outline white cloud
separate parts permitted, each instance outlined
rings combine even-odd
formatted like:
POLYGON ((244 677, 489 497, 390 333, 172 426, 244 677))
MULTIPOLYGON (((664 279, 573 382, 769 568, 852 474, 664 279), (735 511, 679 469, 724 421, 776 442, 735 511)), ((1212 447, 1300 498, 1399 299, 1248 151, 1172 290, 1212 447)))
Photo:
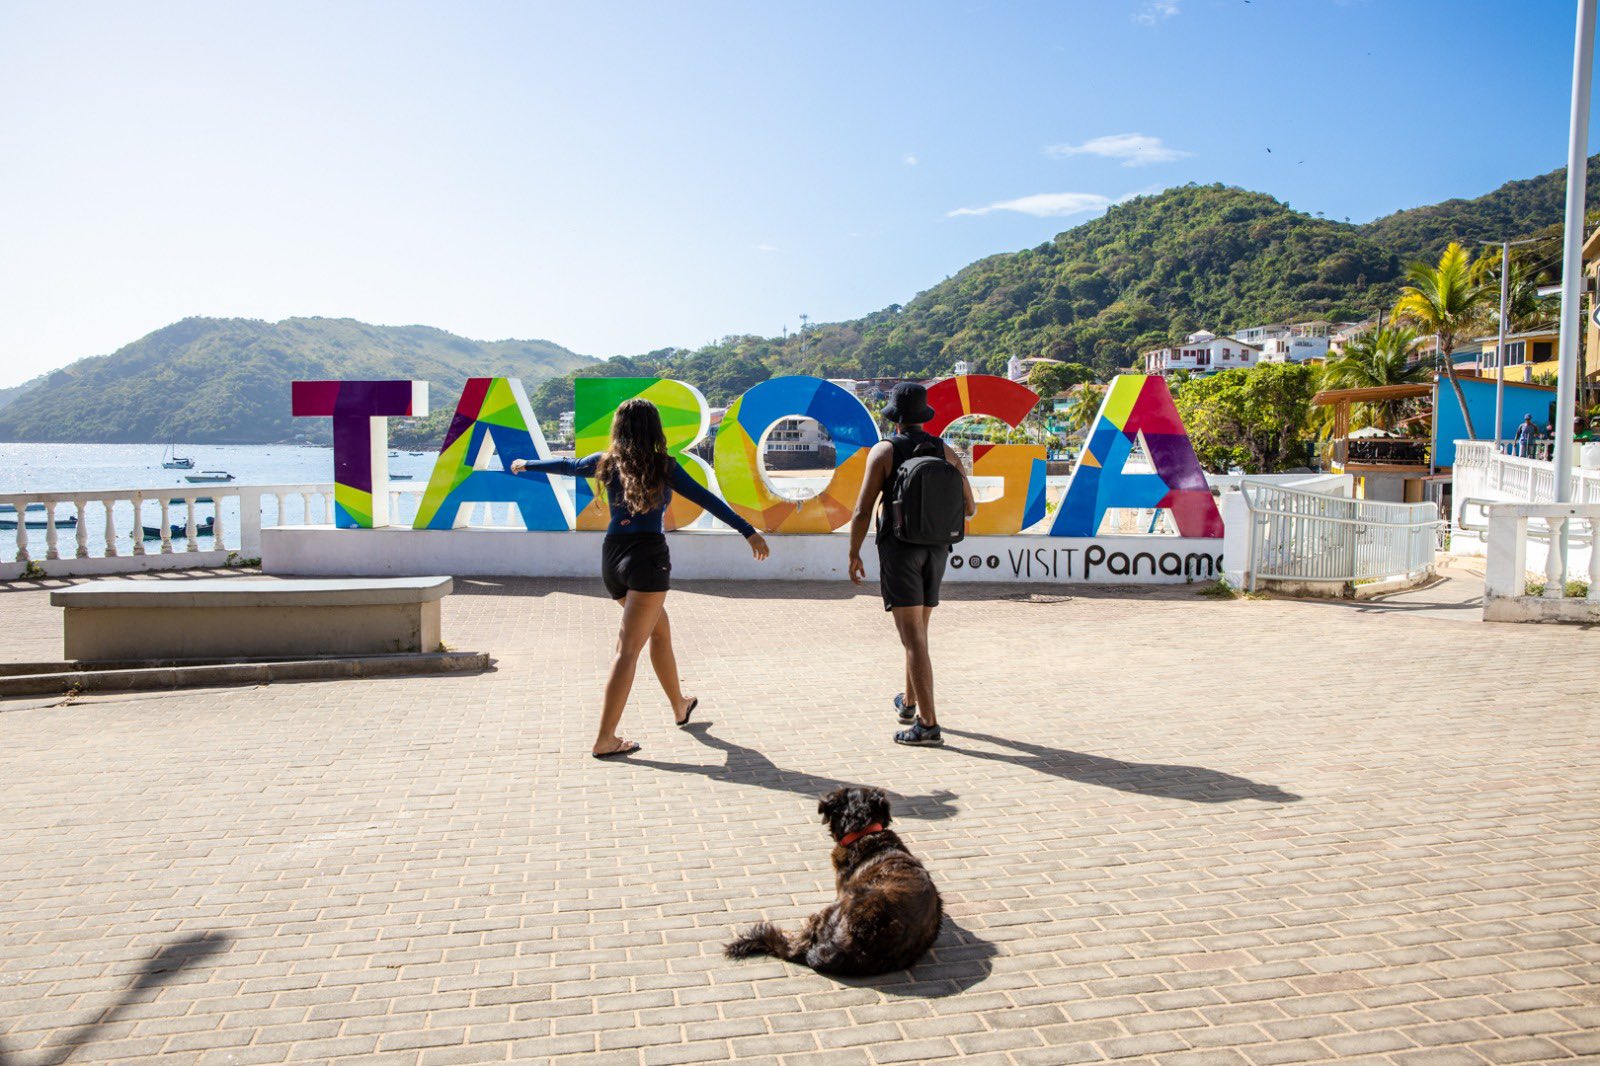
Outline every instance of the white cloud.
POLYGON ((903 163, 908 166, 917 166, 919 162, 918 158, 913 154, 908 154, 903 157, 903 163))
POLYGON ((1154 26, 1180 13, 1180 0, 1148 0, 1140 10, 1133 14, 1132 19, 1141 25, 1154 26))
POLYGON ((971 216, 982 216, 997 212, 1013 212, 1039 217, 1061 217, 1104 209, 1114 202, 1111 198, 1098 194, 1075 192, 1044 193, 993 203, 979 207, 963 207, 948 212, 946 217, 971 216))
POLYGON ((1159 137, 1153 137, 1137 133, 1124 133, 1093 138, 1079 145, 1060 144, 1047 146, 1044 153, 1053 157, 1062 158, 1080 155, 1091 155, 1121 160, 1124 167, 1134 167, 1173 161, 1191 156, 1193 153, 1166 146, 1159 137))
POLYGON ((770 243, 762 242, 752 246, 754 250, 765 253, 777 252, 778 248, 770 243))

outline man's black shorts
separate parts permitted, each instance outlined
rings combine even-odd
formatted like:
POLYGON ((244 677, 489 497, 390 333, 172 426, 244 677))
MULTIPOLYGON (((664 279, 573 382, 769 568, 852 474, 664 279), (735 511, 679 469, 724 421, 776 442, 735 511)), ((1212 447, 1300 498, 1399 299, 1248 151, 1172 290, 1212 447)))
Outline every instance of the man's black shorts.
POLYGON ((671 567, 669 550, 664 535, 660 533, 606 535, 602 550, 602 576, 608 595, 613 599, 623 599, 628 591, 655 592, 669 592, 671 567))
POLYGON ((880 585, 886 611, 901 607, 933 607, 938 605, 940 588, 951 549, 946 545, 933 546, 909 544, 887 535, 877 543, 880 566, 880 585))

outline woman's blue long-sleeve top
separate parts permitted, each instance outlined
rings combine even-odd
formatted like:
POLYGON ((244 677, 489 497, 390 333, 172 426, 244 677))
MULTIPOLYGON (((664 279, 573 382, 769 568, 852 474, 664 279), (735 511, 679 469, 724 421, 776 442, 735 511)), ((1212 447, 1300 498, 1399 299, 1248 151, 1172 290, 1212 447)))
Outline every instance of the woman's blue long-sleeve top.
MULTIPOLYGON (((712 515, 746 537, 755 532, 753 527, 729 507, 727 503, 694 480, 675 460, 671 465, 670 487, 659 506, 644 514, 635 514, 627 508, 620 483, 614 476, 606 487, 610 513, 607 534, 663 533, 663 517, 674 491, 710 511, 712 515)), ((600 453, 578 459, 557 458, 538 460, 525 460, 524 473, 559 474, 569 476, 591 478, 596 476, 600 453)))

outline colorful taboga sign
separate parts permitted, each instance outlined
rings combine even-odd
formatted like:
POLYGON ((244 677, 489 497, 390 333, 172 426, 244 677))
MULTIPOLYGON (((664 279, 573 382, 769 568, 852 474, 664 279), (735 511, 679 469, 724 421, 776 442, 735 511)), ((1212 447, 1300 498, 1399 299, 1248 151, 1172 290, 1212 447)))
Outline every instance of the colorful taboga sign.
POLYGON ((428 385, 426 381, 388 380, 380 381, 294 381, 291 387, 292 415, 330 417, 333 421, 334 465, 334 525, 343 528, 368 528, 388 525, 387 425, 389 417, 425 416, 428 412, 428 385))
MULTIPOLYGON (((864 473, 867 453, 881 435, 869 411, 848 391, 822 379, 796 375, 760 382, 729 406, 715 442, 714 469, 689 450, 709 432, 709 410, 703 395, 687 382, 653 378, 579 378, 575 383, 575 445, 579 457, 607 448, 612 414, 623 401, 640 396, 657 404, 672 456, 699 482, 713 488, 757 528, 774 534, 834 532, 848 523, 864 473), (761 441, 778 421, 798 417, 812 418, 827 428, 837 450, 829 483, 814 496, 797 500, 776 492, 761 466, 761 441)), ((1092 538, 1111 508, 1170 509, 1182 538, 1220 538, 1223 522, 1167 386, 1160 376, 1120 375, 1109 385, 1082 456, 1046 536, 1092 538), (1124 470, 1137 445, 1150 469, 1124 470)), ((577 487, 574 504, 545 477, 512 476, 508 470, 514 459, 550 456, 519 380, 475 377, 466 385, 419 509, 414 528, 448 529, 460 524, 464 504, 483 502, 515 502, 528 530, 603 529, 606 516, 602 487, 586 480, 577 487)), ((425 381, 294 382, 294 414, 334 418, 336 526, 352 529, 387 525, 386 417, 427 413, 425 381)), ((1008 536, 1039 525, 1045 516, 1045 457, 1042 445, 976 445, 973 475, 1001 479, 1001 496, 981 504, 970 529, 974 536, 1008 536)), ((984 374, 944 379, 929 387, 928 400, 937 417, 926 428, 941 433, 959 418, 983 414, 1018 427, 1039 398, 1020 383, 984 374)), ((680 528, 699 516, 701 508, 675 497, 667 528, 680 528)))

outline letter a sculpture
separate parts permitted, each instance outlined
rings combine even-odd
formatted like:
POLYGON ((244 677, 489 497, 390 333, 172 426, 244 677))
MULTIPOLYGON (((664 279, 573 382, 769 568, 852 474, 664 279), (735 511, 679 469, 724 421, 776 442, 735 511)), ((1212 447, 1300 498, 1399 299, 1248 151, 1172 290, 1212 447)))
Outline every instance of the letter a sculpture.
POLYGON ((1095 537, 1108 508, 1170 509, 1180 536, 1191 538, 1222 538, 1224 524, 1165 380, 1158 376, 1120 375, 1110 384, 1050 533, 1059 537, 1095 537), (1136 443, 1141 441, 1154 473, 1128 473, 1124 469, 1136 443))

